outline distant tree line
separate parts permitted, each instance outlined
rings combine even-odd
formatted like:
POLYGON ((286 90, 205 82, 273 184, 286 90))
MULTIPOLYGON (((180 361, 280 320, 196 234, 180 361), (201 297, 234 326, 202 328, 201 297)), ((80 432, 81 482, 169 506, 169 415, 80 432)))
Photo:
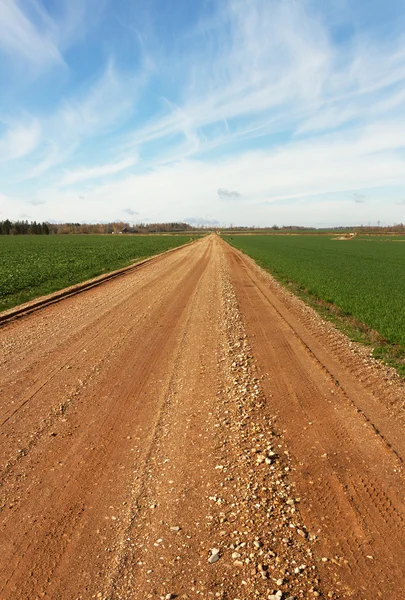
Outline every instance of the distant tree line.
POLYGON ((179 223, 175 222, 167 223, 154 223, 130 225, 129 223, 120 221, 118 222, 91 224, 79 223, 48 224, 51 233, 58 234, 138 234, 186 232, 193 231, 196 229, 186 223, 179 223))
POLYGON ((396 224, 389 226, 365 226, 361 225, 361 226, 351 228, 361 234, 373 233, 373 234, 396 233, 405 233, 405 226, 402 222, 398 224, 396 224))
POLYGON ((43 235, 49 235, 50 233, 49 225, 45 222, 40 223, 35 221, 29 223, 28 221, 15 221, 13 222, 7 219, 8 220, 0 221, 0 235, 22 235, 26 234, 43 235))
POLYGON ((301 233, 316 234, 332 232, 356 232, 360 234, 376 234, 399 233, 405 233, 405 226, 402 222, 398 224, 383 226, 362 226, 355 225, 351 226, 340 226, 320 228, 294 225, 283 226, 274 225, 271 227, 249 226, 239 226, 219 227, 213 228, 217 231, 225 233, 249 232, 262 233, 270 233, 274 232, 281 233, 301 233))
POLYGON ((132 225, 124 222, 117 222, 92 224, 80 223, 62 223, 58 224, 46 222, 38 223, 35 221, 30 222, 26 221, 12 221, 8 219, 0 222, 0 235, 47 235, 52 234, 56 235, 73 234, 121 234, 130 233, 135 234, 188 232, 196 230, 196 228, 186 223, 170 222, 172 223, 153 223, 132 225))
POLYGON ((29 221, 12 221, 8 219, 0 222, 0 235, 43 235, 90 234, 142 234, 165 233, 178 233, 203 231, 217 231, 223 233, 249 232, 264 233, 268 232, 287 233, 295 232, 300 233, 324 233, 336 231, 379 234, 390 233, 405 233, 405 225, 401 223, 389 226, 363 226, 318 228, 293 225, 283 226, 274 225, 270 227, 249 226, 232 226, 227 227, 213 226, 193 226, 183 222, 130 224, 122 221, 92 224, 84 223, 56 223, 29 221))

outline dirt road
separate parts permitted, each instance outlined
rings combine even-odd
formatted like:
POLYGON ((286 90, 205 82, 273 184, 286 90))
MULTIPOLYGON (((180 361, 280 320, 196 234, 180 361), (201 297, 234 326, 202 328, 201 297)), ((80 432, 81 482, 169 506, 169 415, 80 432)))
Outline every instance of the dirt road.
POLYGON ((58 600, 174 598, 277 599, 318 597, 403 600, 405 585, 404 387, 260 271, 252 262, 213 235, 166 255, 139 270, 41 310, 0 328, 1 517, 0 544, 0 600, 58 600))

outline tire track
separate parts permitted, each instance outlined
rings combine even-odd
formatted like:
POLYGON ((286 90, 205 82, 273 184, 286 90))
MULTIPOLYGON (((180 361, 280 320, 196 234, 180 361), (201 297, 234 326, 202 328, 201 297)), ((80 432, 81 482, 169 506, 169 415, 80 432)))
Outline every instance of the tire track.
POLYGON ((255 354, 264 373, 264 389, 268 393, 270 406, 278 412, 278 425, 282 430, 297 463, 296 477, 300 483, 302 494, 309 499, 311 509, 308 513, 308 528, 320 535, 320 549, 327 556, 337 556, 342 569, 342 593, 367 600, 388 594, 400 600, 405 579, 405 569, 400 558, 405 542, 404 522, 405 510, 402 470, 404 438, 397 423, 358 382, 353 386, 350 373, 346 373, 340 364, 336 369, 336 359, 311 338, 310 332, 281 306, 281 302, 258 278, 242 255, 229 248, 227 252, 234 283, 255 354), (246 279, 250 279, 251 285, 246 286, 246 279))
MULTIPOLYGON (((124 458, 131 442, 125 432, 130 431, 130 439, 141 423, 147 428, 146 439, 153 435, 156 417, 162 404, 167 384, 163 384, 155 400, 147 405, 142 405, 142 398, 150 396, 150 388, 154 389, 156 376, 166 381, 172 367, 171 346, 177 347, 181 341, 177 334, 184 326, 183 317, 193 293, 207 264, 209 248, 205 243, 204 251, 198 254, 177 282, 164 306, 157 302, 152 317, 155 322, 154 335, 143 335, 134 349, 132 335, 128 336, 117 357, 103 375, 102 380, 88 386, 81 405, 71 412, 70 419, 78 428, 73 438, 63 437, 63 431, 56 429, 56 436, 45 441, 26 459, 23 467, 26 475, 33 471, 39 473, 39 478, 27 477, 24 483, 24 497, 3 514, 3 527, 13 532, 13 549, 6 564, 7 574, 1 589, 2 597, 19 598, 33 598, 42 590, 56 597, 67 594, 76 587, 85 588, 91 569, 86 573, 86 562, 98 566, 100 572, 106 571, 103 562, 110 552, 103 549, 99 536, 93 533, 98 525, 107 548, 115 548, 115 528, 101 528, 103 515, 109 512, 109 504, 116 506, 116 496, 123 494, 119 464, 123 466, 123 474, 135 468, 131 454, 124 458), (26 535, 24 524, 19 526, 21 511, 23 515, 35 515, 30 524, 30 536, 26 535), (83 556, 83 538, 93 545, 92 552, 83 556), (30 568, 33 576, 27 579, 25 574, 30 568), (76 568, 76 578, 70 579, 76 568), (132 372, 134 380, 126 375, 132 372), (46 494, 41 494, 40 489, 46 490, 46 494), (101 389, 102 397, 97 399, 101 389), (48 462, 48 470, 43 469, 48 462)), ((9 483, 5 492, 9 497, 23 492, 18 487, 19 472, 16 472, 17 489, 9 483)), ((142 443, 138 461, 148 447, 146 440, 142 443)), ((129 517, 121 514, 116 520, 120 523, 129 517)), ((145 333, 150 330, 150 324, 144 323, 145 333)))

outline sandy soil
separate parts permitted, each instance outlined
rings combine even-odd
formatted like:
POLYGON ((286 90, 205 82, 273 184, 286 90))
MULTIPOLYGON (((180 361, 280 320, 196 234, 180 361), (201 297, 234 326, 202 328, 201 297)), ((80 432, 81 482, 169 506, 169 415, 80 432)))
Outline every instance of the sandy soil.
POLYGON ((361 347, 352 344, 241 254, 213 235, 154 260, 143 268, 43 308, 0 328, 0 377, 1 469, 0 600, 73 599, 140 600, 148 598, 298 599, 315 597, 402 600, 405 586, 404 417, 405 388, 394 375, 374 362, 361 347))

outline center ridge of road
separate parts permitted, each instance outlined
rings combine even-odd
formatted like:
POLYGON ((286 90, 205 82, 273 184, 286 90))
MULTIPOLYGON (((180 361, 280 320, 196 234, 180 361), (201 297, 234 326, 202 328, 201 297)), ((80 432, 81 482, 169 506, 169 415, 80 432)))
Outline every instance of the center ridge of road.
POLYGON ((296 600, 316 597, 403 600, 405 585, 404 385, 268 276, 247 257, 213 234, 173 252, 159 256, 142 268, 49 305, 0 328, 1 518, 0 551, 0 600, 91 600, 133 600, 182 598, 296 600))

